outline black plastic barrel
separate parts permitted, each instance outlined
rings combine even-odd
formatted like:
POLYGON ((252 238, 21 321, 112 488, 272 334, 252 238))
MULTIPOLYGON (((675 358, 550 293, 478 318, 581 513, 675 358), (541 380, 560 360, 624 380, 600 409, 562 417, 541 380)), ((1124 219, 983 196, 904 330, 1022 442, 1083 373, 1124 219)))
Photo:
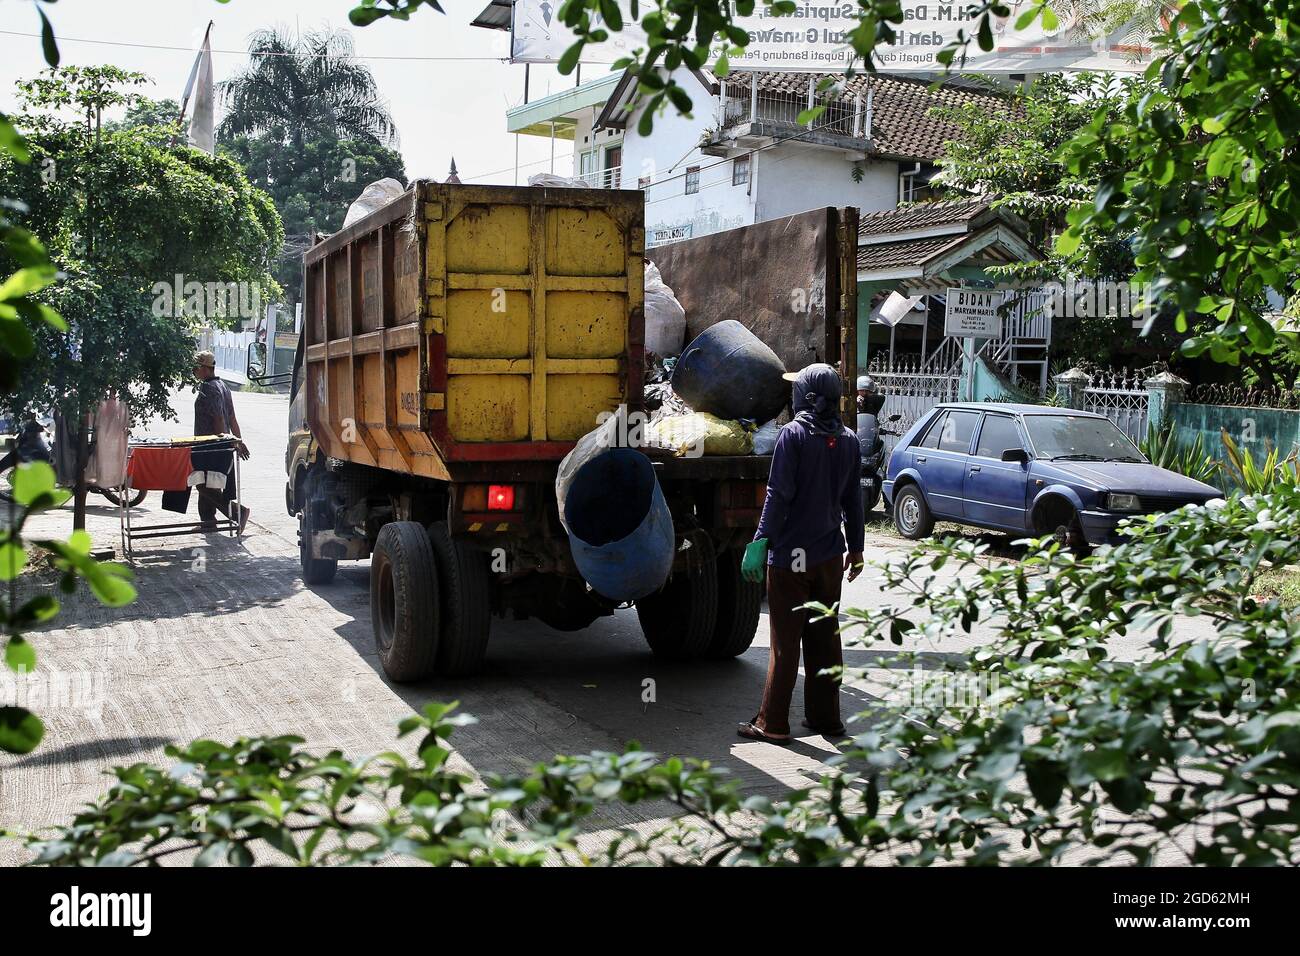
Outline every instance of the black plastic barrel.
POLYGON ((580 573, 597 593, 616 602, 635 600, 659 590, 668 578, 673 562, 675 541, 671 514, 648 457, 633 449, 616 447, 601 451, 579 467, 568 482, 561 506, 569 536, 571 553, 580 573))
POLYGON ((690 343, 679 358, 671 378, 672 390, 698 412, 706 412, 725 420, 749 419, 764 424, 777 417, 790 400, 790 385, 781 378, 785 372, 782 362, 770 347, 736 320, 725 320, 708 328, 690 343))

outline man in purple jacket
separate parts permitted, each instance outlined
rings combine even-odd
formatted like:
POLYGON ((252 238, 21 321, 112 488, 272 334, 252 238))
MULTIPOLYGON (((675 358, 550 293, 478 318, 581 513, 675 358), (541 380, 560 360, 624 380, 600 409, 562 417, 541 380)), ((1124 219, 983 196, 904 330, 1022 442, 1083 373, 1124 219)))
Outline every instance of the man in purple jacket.
POLYGON ((860 483, 860 450, 856 434, 844 426, 838 410, 843 387, 836 369, 819 363, 785 377, 794 380, 793 420, 781 430, 773 454, 765 504, 754 541, 747 549, 741 572, 750 581, 761 582, 766 569, 770 628, 769 664, 762 705, 755 718, 738 726, 740 736, 781 744, 790 743, 789 710, 802 647, 805 676, 805 728, 828 737, 846 733, 839 712, 839 677, 823 676, 821 671, 842 666, 842 651, 836 618, 809 621, 810 612, 800 608, 810 601, 830 606, 839 603, 844 571, 853 582, 863 567, 864 517, 860 483))

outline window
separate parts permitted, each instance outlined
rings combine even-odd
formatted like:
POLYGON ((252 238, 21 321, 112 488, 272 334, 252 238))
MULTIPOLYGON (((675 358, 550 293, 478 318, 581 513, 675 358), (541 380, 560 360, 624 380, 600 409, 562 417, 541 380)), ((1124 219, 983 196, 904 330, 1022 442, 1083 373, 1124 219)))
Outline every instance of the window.
POLYGON ((979 412, 951 410, 940 431, 938 449, 946 451, 964 454, 968 453, 972 437, 980 419, 979 412))
POLYGON ((1003 415, 987 415, 981 430, 976 453, 978 457, 990 458, 1000 460, 1004 451, 1011 449, 1023 449, 1023 442, 1014 419, 1003 415))
POLYGON ((616 189, 621 188, 621 177, 622 153, 621 144, 606 147, 604 158, 604 176, 603 187, 616 189))
POLYGON ((685 181, 685 194, 689 195, 698 193, 700 186, 700 167, 687 167, 685 181))
POLYGON ((733 185, 739 185, 748 184, 750 177, 750 154, 747 153, 737 157, 733 160, 733 185))
POLYGON ((923 439, 916 443, 916 447, 932 449, 938 449, 939 445, 939 440, 943 430, 943 422, 947 415, 947 412, 941 412, 931 424, 923 439))

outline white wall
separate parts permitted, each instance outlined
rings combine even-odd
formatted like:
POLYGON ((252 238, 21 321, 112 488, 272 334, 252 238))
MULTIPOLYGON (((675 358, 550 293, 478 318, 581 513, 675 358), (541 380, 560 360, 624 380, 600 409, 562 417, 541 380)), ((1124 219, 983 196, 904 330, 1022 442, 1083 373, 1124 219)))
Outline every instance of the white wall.
POLYGON ((893 162, 863 162, 864 178, 860 184, 852 179, 853 164, 843 152, 798 144, 781 144, 752 154, 749 182, 745 185, 732 186, 733 158, 745 150, 733 150, 728 158, 700 154, 699 143, 705 132, 717 126, 717 101, 689 73, 678 76, 694 100, 694 119, 684 118, 671 109, 656 117, 651 137, 643 138, 636 131, 639 113, 629 118, 624 136, 623 187, 635 188, 639 178, 652 177, 646 192, 645 218, 648 244, 654 241, 658 231, 678 230, 677 238, 704 235, 825 206, 857 206, 865 213, 895 208, 898 194, 898 164, 893 162), (685 171, 692 166, 700 166, 700 189, 695 195, 685 193, 685 171))
POLYGON ((845 158, 846 153, 787 142, 759 152, 758 201, 758 221, 765 221, 825 206, 857 206, 863 214, 896 208, 898 193, 898 163, 862 161, 863 180, 855 183, 852 175, 854 163, 845 158))
POLYGON ((699 142, 705 131, 715 126, 716 100, 707 93, 692 75, 682 72, 678 77, 694 101, 693 118, 685 118, 671 108, 655 118, 653 132, 649 138, 643 138, 636 131, 639 113, 629 118, 624 136, 624 186, 633 189, 641 179, 647 178, 645 217, 648 243, 653 242, 657 232, 679 229, 679 237, 698 236, 734 228, 754 222, 754 203, 750 184, 732 186, 733 170, 731 160, 699 153, 699 142), (699 192, 686 195, 686 169, 699 166, 700 170, 699 192))

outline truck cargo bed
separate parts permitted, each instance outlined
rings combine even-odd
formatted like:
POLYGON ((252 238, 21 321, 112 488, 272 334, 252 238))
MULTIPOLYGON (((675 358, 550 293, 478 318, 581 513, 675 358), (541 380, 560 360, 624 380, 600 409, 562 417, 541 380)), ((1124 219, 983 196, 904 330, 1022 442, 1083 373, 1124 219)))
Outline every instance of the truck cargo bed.
POLYGON ((644 364, 642 193, 633 191, 467 186, 419 182, 397 201, 311 249, 305 257, 305 350, 307 417, 313 434, 327 456, 404 473, 453 481, 460 463, 558 460, 608 411, 623 403, 640 407, 644 364))

